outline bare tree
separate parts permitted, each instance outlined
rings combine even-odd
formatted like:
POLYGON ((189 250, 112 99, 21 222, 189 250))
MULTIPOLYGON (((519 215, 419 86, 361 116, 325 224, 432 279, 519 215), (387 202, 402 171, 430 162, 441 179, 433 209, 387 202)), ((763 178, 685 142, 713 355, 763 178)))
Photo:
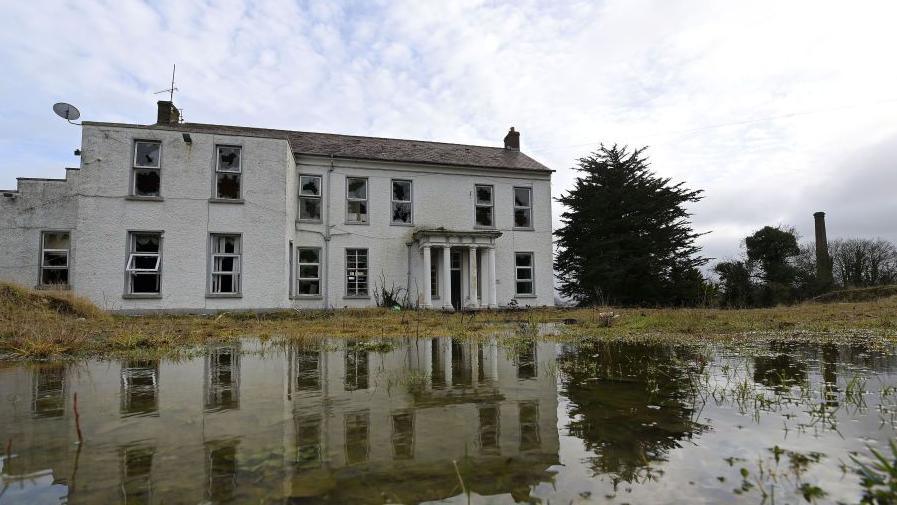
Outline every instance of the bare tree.
POLYGON ((830 249, 833 260, 835 281, 843 287, 862 287, 889 284, 897 282, 897 248, 890 242, 879 238, 877 239, 838 239, 830 242, 830 249))

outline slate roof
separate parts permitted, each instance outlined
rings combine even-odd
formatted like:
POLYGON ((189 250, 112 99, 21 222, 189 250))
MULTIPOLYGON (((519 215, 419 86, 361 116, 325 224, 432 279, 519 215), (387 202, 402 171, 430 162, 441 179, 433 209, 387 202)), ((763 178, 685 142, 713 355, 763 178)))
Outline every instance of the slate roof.
MULTIPOLYGON (((499 147, 480 146, 405 139, 371 137, 234 126, 197 123, 181 123, 174 125, 147 125, 138 127, 212 134, 282 138, 288 141, 295 156, 312 155, 352 159, 474 167, 497 168, 551 172, 549 168, 523 153, 499 147)), ((133 125, 86 122, 86 124, 137 127, 133 125)))

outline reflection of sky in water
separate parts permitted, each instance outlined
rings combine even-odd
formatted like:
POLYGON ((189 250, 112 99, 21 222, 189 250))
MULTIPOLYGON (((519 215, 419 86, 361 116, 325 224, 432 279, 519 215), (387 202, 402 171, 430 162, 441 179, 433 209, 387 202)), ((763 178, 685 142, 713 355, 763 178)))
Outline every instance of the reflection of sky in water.
MULTIPOLYGON (((809 346, 763 346, 750 348, 750 357, 728 350, 588 343, 576 348, 548 343, 520 343, 509 349, 499 345, 440 338, 404 341, 384 352, 369 351, 364 342, 340 340, 282 348, 247 340, 238 345, 211 345, 203 356, 181 360, 93 361, 75 365, 25 365, 0 369, 0 432, 11 442, 9 459, 3 456, 0 503, 58 503, 66 498, 84 503, 243 502, 271 501, 381 503, 386 499, 406 503, 510 503, 533 500, 552 503, 621 502, 644 503, 759 503, 757 488, 736 496, 741 469, 774 464, 770 448, 826 454, 820 463, 809 464, 800 481, 820 485, 828 494, 823 501, 857 502, 860 494, 855 477, 840 470, 850 451, 864 451, 868 443, 883 449, 895 430, 888 414, 896 398, 884 397, 885 413, 879 411, 881 385, 895 384, 895 357, 861 349, 809 346), (77 393, 85 442, 78 450, 72 393, 77 393), (836 428, 807 412, 827 402, 836 428), (865 379, 865 395, 851 385, 854 376, 865 379)), ((779 480, 776 501, 802 501, 786 478, 779 480)), ((777 469, 784 471, 790 462, 784 455, 777 469)))

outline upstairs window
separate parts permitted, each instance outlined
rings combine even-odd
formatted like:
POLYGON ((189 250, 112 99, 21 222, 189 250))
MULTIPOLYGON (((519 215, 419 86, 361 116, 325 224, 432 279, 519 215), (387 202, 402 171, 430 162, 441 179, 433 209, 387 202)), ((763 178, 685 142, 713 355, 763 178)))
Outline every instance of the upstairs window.
POLYGON ((239 294, 241 287, 241 237, 236 235, 211 234, 211 264, 210 293, 215 294, 239 294))
POLYGON ((160 196, 161 156, 161 143, 157 141, 136 141, 134 145, 132 184, 132 195, 137 196, 141 196, 156 197, 160 196))
POLYGON ((128 294, 159 294, 161 285, 161 250, 162 234, 158 232, 130 232, 129 237, 129 253, 126 268, 128 279, 128 294))
POLYGON ((514 228, 532 228, 532 189, 525 187, 514 187, 514 228))
POLYGON ((297 283, 297 292, 299 296, 316 296, 320 295, 321 268, 320 257, 321 248, 298 248, 297 253, 298 258, 297 283))
POLYGON ((515 255, 515 289, 516 295, 531 296, 535 294, 534 289, 534 281, 533 254, 529 252, 517 252, 515 255))
POLYGON ((299 219, 303 221, 320 221, 322 214, 322 195, 321 176, 300 175, 299 180, 299 219))
POLYGON ((70 233, 65 231, 46 231, 41 234, 40 286, 48 286, 67 287, 69 282, 70 233))
POLYGON ((413 224, 412 184, 411 180, 392 180, 392 193, 391 210, 392 214, 391 221, 394 224, 413 224))
POLYGON ((221 199, 232 199, 236 200, 241 198, 241 177, 242 173, 241 164, 241 147, 233 146, 217 146, 216 165, 216 198, 221 199))
POLYGON ((364 178, 346 177, 347 204, 347 222, 352 223, 359 224, 368 222, 368 193, 367 186, 368 180, 364 178))
POLYGON ((489 185, 475 185, 475 225, 478 227, 486 227, 490 228, 494 226, 493 212, 494 208, 493 193, 493 186, 489 185))
POLYGON ((368 296, 368 253, 367 249, 346 249, 346 296, 353 297, 364 297, 368 296))

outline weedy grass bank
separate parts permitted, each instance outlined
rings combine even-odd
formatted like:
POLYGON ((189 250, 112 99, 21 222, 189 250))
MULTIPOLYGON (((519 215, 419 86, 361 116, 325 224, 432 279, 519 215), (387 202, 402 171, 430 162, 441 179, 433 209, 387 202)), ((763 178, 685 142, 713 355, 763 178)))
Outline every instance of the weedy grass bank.
POLYGON ((139 352, 167 353, 199 344, 227 341, 246 337, 291 339, 329 337, 342 337, 380 341, 390 338, 444 336, 471 338, 500 335, 510 338, 530 338, 691 341, 796 339, 897 341, 897 297, 850 303, 814 303, 765 309, 723 310, 718 309, 542 308, 454 313, 424 310, 352 309, 330 310, 288 310, 268 313, 228 312, 211 315, 162 315, 128 316, 107 314, 85 299, 64 291, 38 291, 7 283, 0 283, 0 358, 21 358, 78 357, 139 352))

